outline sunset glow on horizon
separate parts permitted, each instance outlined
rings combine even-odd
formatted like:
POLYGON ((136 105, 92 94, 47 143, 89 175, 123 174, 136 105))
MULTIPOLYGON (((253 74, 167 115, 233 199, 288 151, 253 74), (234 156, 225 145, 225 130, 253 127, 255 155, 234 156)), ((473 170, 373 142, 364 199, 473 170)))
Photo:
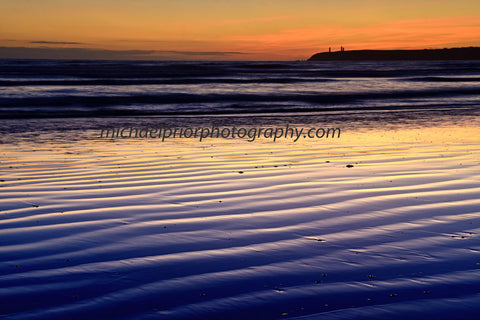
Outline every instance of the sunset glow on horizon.
POLYGON ((7 58, 17 54, 21 57, 56 57, 63 54, 67 59, 72 55, 133 59, 220 60, 290 60, 305 59, 317 52, 332 50, 337 51, 342 45, 346 50, 367 49, 412 49, 480 46, 480 2, 471 0, 446 1, 442 0, 407 0, 402 2, 375 0, 358 1, 352 0, 321 1, 307 0, 290 1, 278 0, 235 1, 231 0, 180 0, 176 1, 132 0, 75 0, 15 1, 0 0, 0 58, 7 58))

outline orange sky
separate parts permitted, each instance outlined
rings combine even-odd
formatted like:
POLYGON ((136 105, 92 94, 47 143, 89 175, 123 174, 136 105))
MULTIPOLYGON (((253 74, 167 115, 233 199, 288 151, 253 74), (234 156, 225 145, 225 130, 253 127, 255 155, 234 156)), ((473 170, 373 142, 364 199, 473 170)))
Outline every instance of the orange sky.
POLYGON ((59 49, 65 57, 80 52, 84 55, 93 54, 100 50, 110 50, 98 53, 113 57, 159 59, 216 60, 289 60, 304 59, 319 51, 336 50, 343 45, 347 50, 358 49, 396 49, 480 46, 480 0, 405 0, 401 1, 377 0, 254 0, 165 0, 45 0, 39 1, 17 0, 0 0, 0 57, 27 52, 47 55, 59 49), (24 48, 44 48, 35 52, 24 48))

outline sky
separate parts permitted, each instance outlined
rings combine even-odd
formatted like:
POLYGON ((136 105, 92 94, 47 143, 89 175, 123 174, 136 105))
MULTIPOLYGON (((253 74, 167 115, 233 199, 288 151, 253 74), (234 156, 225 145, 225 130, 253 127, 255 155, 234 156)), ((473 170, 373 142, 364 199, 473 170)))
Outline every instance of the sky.
POLYGON ((367 49, 412 49, 480 46, 480 0, 394 0, 173 0, 0 0, 0 58, 62 58, 204 60, 296 60, 307 59, 316 52, 337 51, 342 45, 346 50, 367 49))

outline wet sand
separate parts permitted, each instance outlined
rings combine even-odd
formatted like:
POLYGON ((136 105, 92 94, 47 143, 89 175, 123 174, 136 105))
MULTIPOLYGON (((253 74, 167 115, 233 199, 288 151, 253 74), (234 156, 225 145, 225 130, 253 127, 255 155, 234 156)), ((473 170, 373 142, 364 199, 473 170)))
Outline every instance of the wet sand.
POLYGON ((7 319, 46 318, 50 319, 123 318, 148 319, 269 319, 297 317, 329 319, 416 318, 425 317, 466 319, 480 312, 480 197, 480 127, 470 120, 428 126, 375 126, 343 131, 340 140, 256 141, 213 139, 202 142, 184 139, 161 142, 153 140, 95 139, 96 131, 85 132, 86 141, 57 133, 19 141, 5 136, 0 155, 1 180, 0 207, 0 315, 7 319))

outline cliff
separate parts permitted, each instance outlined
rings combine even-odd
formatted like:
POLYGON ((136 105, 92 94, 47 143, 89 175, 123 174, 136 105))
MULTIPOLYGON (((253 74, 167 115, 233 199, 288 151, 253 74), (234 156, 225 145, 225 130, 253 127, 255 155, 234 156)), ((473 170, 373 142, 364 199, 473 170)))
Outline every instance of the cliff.
POLYGON ((315 54, 307 61, 330 61, 345 60, 362 61, 375 60, 379 61, 386 60, 480 60, 480 47, 467 47, 463 48, 435 49, 411 50, 355 50, 347 51, 325 52, 315 54))

